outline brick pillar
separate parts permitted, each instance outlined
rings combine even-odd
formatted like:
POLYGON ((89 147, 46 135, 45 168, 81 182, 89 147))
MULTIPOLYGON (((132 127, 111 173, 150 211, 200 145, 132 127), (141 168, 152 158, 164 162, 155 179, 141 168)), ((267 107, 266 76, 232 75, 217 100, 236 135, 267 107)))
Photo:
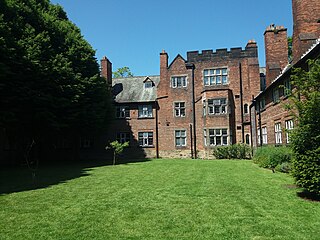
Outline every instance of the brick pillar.
POLYGON ((316 39, 320 37, 320 0, 292 0, 293 20, 293 63, 297 62, 306 51, 314 44, 316 39))
POLYGON ((287 29, 282 26, 275 26, 272 24, 265 30, 264 37, 265 43, 266 65, 266 87, 270 85, 270 84, 276 77, 280 75, 282 71, 288 63, 288 48, 287 33, 287 29))
POLYGON ((112 84, 112 63, 108 60, 106 56, 104 56, 101 60, 101 76, 105 78, 107 82, 111 87, 112 84))

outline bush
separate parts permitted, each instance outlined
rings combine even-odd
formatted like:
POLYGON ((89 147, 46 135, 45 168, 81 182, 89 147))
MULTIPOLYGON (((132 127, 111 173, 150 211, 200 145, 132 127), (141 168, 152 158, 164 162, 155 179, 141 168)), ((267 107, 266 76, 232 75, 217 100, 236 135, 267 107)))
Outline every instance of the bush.
POLYGON ((292 169, 292 163, 290 162, 284 162, 280 164, 275 167, 275 170, 279 172, 288 173, 290 173, 292 169))
MULTIPOLYGON (((290 163, 292 158, 292 152, 290 148, 286 147, 284 147, 264 146, 257 149, 254 155, 253 159, 254 163, 258 164, 260 167, 267 168, 271 168, 273 169, 282 164, 286 163, 290 163)), ((277 169, 281 168, 280 166, 277 169)))
POLYGON ((252 150, 250 146, 246 144, 235 144, 233 145, 217 147, 213 150, 213 155, 218 159, 251 159, 252 155, 252 150))
POLYGON ((313 151, 309 151, 303 154, 295 154, 295 158, 293 161, 293 168, 292 173, 295 178, 297 185, 307 190, 308 192, 316 194, 316 195, 320 195, 320 146, 318 149, 313 151))

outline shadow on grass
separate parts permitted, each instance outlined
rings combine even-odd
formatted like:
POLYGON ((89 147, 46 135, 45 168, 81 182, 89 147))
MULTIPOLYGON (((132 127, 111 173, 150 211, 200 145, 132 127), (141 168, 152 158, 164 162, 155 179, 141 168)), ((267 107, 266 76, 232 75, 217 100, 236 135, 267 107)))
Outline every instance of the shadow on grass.
MULTIPOLYGON (((36 171, 34 176, 34 171, 30 170, 27 166, 6 166, 8 167, 1 166, 0 173, 0 195, 12 193, 39 189, 66 182, 66 181, 86 176, 89 176, 93 168, 104 166, 112 165, 112 160, 99 161, 89 161, 48 163, 40 165, 36 171)), ((117 165, 130 163, 143 162, 149 161, 148 159, 134 160, 123 160, 118 160, 117 165)))
POLYGON ((303 192, 297 192, 297 196, 305 200, 309 201, 320 202, 320 195, 319 195, 305 191, 301 191, 303 192))

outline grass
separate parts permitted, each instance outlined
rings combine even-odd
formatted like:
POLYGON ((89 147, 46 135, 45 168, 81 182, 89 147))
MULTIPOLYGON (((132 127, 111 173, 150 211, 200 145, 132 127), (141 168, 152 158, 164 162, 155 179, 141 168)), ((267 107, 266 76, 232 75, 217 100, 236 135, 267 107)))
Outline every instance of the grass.
POLYGON ((71 165, 44 167, 39 170, 36 187, 31 185, 31 180, 22 180, 27 176, 24 170, 1 170, 0 201, 0 239, 116 239, 286 239, 320 239, 320 203, 303 200, 297 196, 298 189, 287 187, 294 183, 290 176, 260 168, 250 161, 239 161, 171 160, 163 159, 112 166, 96 166, 92 167, 71 165))

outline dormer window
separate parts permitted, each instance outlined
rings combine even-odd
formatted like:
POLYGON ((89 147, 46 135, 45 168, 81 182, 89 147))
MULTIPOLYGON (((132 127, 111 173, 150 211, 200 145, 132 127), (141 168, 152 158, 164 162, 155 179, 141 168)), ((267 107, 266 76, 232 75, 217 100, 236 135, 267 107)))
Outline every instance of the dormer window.
POLYGON ((151 81, 146 81, 144 84, 144 88, 147 89, 154 87, 153 86, 153 82, 151 81))
POLYGON ((144 86, 145 89, 149 89, 153 87, 154 85, 155 87, 154 82, 149 78, 151 77, 146 77, 144 81, 143 80, 144 86))

